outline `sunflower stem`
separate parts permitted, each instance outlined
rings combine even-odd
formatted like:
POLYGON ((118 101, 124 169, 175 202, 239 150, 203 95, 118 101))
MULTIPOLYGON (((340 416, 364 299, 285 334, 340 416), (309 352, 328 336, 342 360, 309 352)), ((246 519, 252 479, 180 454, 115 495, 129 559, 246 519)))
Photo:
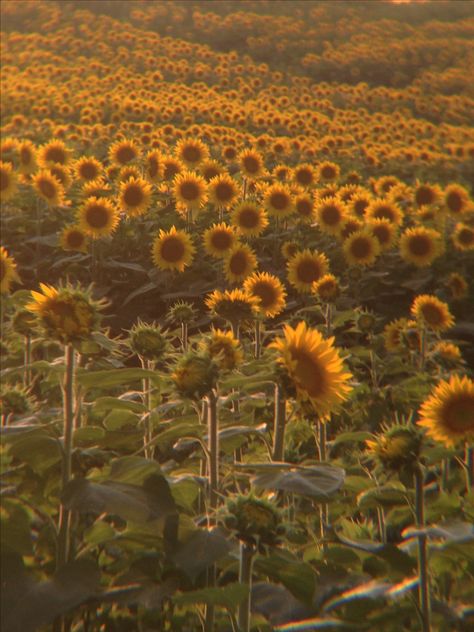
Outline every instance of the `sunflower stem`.
POLYGON ((184 353, 185 352, 187 351, 188 347, 188 324, 182 321, 181 326, 181 340, 184 353))
POLYGON ((426 357, 426 348, 427 344, 426 335, 426 329, 424 326, 421 330, 420 337, 420 351, 419 366, 420 370, 424 370, 426 357))
POLYGON ((24 364, 25 368, 24 373, 24 386, 27 387, 29 386, 31 378, 31 372, 30 368, 31 362, 31 337, 27 334, 24 339, 24 364))
MULTIPOLYGON (((63 489, 71 479, 72 467, 73 432, 74 418, 74 392, 75 352, 73 346, 69 344, 65 348, 65 373, 63 389, 63 402, 64 444, 62 466, 62 485, 63 489)), ((56 565, 58 569, 68 561, 70 538, 70 512, 61 503, 60 510, 58 532, 56 565)))
POLYGON ((325 317, 326 323, 326 333, 327 337, 330 337, 332 332, 332 305, 329 303, 327 303, 326 308, 326 313, 325 317))
POLYGON ((448 458, 444 458, 442 462, 442 466, 441 487, 441 491, 446 492, 448 488, 449 479, 450 473, 450 459, 448 458))
POLYGON ((283 461, 284 455, 284 441, 286 418, 286 402, 283 396, 282 388, 278 383, 275 386, 274 413, 274 439, 272 460, 278 462, 283 461))
POLYGON ((260 358, 261 350, 261 326, 260 322, 257 318, 255 321, 255 357, 256 359, 260 358))
MULTIPOLYGON (((144 456, 148 459, 153 459, 153 446, 150 445, 152 438, 151 420, 150 416, 151 412, 151 386, 149 377, 145 377, 142 381, 142 395, 145 408, 144 431, 144 456)), ((141 364, 143 369, 149 369, 150 367, 148 361, 141 357, 140 358, 141 364)))
MULTIPOLYGON (((208 472, 209 478, 209 505, 212 513, 217 508, 218 492, 218 458, 219 454, 218 435, 217 404, 217 397, 214 391, 211 391, 207 397, 208 442, 209 462, 209 468, 208 472)), ((211 525, 214 519, 213 516, 210 522, 211 525)))
MULTIPOLYGON (((418 556, 419 578, 419 598, 422 621, 422 632, 431 632, 430 596, 429 589, 428 564, 427 553, 427 541, 425 532, 418 535, 418 556)), ((418 464, 414 473, 415 497, 416 523, 418 529, 423 530, 425 526, 424 504, 423 471, 418 464)))
POLYGON ((470 446, 466 443, 465 452, 466 479, 467 487, 467 491, 469 494, 473 490, 474 484, 474 447, 470 446))
POLYGON ((252 570, 254 551, 254 547, 241 541, 240 546, 239 571, 239 583, 248 585, 248 592, 244 600, 240 603, 238 611, 238 623, 240 632, 249 632, 250 628, 250 615, 252 579, 252 570))
MULTIPOLYGON (((326 424, 319 420, 318 421, 318 437, 319 457, 321 462, 325 462, 327 458, 327 431, 326 424)), ((328 522, 328 507, 327 503, 321 503, 320 508, 321 537, 323 541, 323 550, 326 551, 327 547, 325 542, 326 534, 326 529, 328 522)))

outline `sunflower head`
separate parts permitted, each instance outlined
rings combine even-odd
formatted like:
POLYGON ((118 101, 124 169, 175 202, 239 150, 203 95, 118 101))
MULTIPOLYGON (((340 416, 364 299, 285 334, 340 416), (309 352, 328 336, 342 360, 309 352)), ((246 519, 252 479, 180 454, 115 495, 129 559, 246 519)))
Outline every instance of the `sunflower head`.
POLYGON ((260 177, 264 171, 264 160, 262 156, 257 150, 248 149, 241 152, 238 156, 238 163, 241 173, 246 177, 252 179, 260 177))
POLYGON ((123 166, 137 159, 140 154, 140 150, 138 146, 135 142, 127 140, 118 140, 109 149, 109 158, 112 163, 119 166, 123 166))
POLYGON ((197 315, 197 311, 192 304, 184 301, 178 301, 168 309, 167 320, 172 323, 176 323, 181 324, 183 323, 188 324, 194 321, 197 315))
POLYGON ((33 175, 32 180, 33 187, 40 198, 47 202, 48 206, 58 206, 63 205, 65 193, 64 188, 59 179, 48 170, 43 170, 33 175))
POLYGON ((192 168, 197 166, 209 157, 209 151, 207 146, 203 142, 198 139, 181 139, 176 146, 175 153, 178 159, 188 167, 192 168))
POLYGON ((235 207, 231 215, 231 219, 233 226, 235 226, 240 233, 248 237, 252 237, 259 236, 269 224, 265 211, 258 204, 251 200, 246 200, 235 207))
POLYGON ((400 254, 404 260, 419 267, 429 266, 443 251, 441 240, 441 236, 437 231, 420 226, 408 229, 400 236, 400 254))
POLYGON ((447 364, 458 364, 462 359, 461 351, 459 347, 451 342, 441 341, 436 344, 432 352, 434 357, 439 359, 447 364))
POLYGON ((469 286, 464 276, 456 272, 452 272, 447 278, 444 283, 450 294, 452 299, 460 299, 466 296, 468 292, 469 286))
POLYGON ((428 436, 449 446, 454 446, 459 442, 465 440, 469 441, 474 439, 474 382, 467 376, 452 375, 449 381, 441 380, 420 408, 418 424, 427 429, 428 436))
POLYGON ((455 249, 461 251, 467 251, 474 250, 474 229, 473 227, 463 223, 457 223, 452 234, 452 239, 455 249))
POLYGON ((298 252, 287 262, 288 278, 289 283, 299 292, 309 294, 313 288, 313 284, 325 275, 328 271, 328 261, 326 256, 322 253, 308 249, 298 252))
POLYGON ((219 372, 217 364, 213 360, 208 353, 198 353, 191 351, 180 357, 171 376, 173 382, 176 389, 180 396, 191 399, 200 399, 206 395, 215 388, 219 372))
POLYGON ((181 230, 177 230, 173 225, 169 231, 160 230, 160 232, 155 238, 152 249, 153 262, 159 268, 167 270, 176 270, 180 272, 184 271, 185 267, 191 264, 195 252, 195 248, 189 234, 181 230))
POLYGON ((9 293, 12 282, 21 282, 17 272, 15 259, 9 255, 7 250, 2 246, 0 246, 0 294, 9 293))
POLYGON ((36 315, 40 323, 50 337, 64 344, 69 344, 90 338, 99 325, 99 311, 105 304, 93 300, 90 295, 90 289, 84 289, 80 287, 69 286, 57 288, 40 283, 42 292, 31 291, 33 301, 25 307, 36 315))
POLYGON ((237 244, 237 237, 233 227, 222 222, 218 224, 214 224, 204 231, 203 238, 204 248, 208 254, 217 259, 224 258, 229 251, 237 244))
POLYGON ((289 188, 283 184, 276 184, 278 183, 268 186, 264 194, 263 203, 269 215, 280 218, 285 218, 291 215, 294 211, 294 201, 289 188))
POLYGON ((78 226, 69 226, 64 228, 60 236, 60 245, 63 249, 68 251, 87 252, 89 240, 87 234, 78 226))
POLYGON ((345 204, 340 200, 335 197, 328 197, 318 201, 316 205, 316 212, 319 228, 324 232, 334 235, 339 234, 347 218, 347 210, 345 204))
POLYGON ((205 303, 213 314, 231 323, 238 323, 247 320, 254 320, 258 313, 259 299, 240 289, 235 289, 230 291, 226 290, 223 292, 216 290, 206 298, 205 303))
POLYGON ((317 170, 317 174, 319 179, 323 181, 328 182, 335 181, 339 177, 340 169, 338 164, 329 161, 326 161, 319 164, 317 170))
POLYGON ((253 250, 246 244, 237 243, 234 247, 227 252, 224 258, 224 273, 228 281, 232 283, 242 282, 245 279, 254 271, 257 266, 257 258, 253 250))
POLYGON ((120 184, 119 203, 121 208, 131 217, 135 217, 144 214, 149 206, 151 201, 151 186, 145 179, 138 177, 131 177, 120 184))
POLYGON ((145 323, 139 320, 132 328, 129 333, 129 337, 128 342, 132 351, 144 359, 155 362, 162 359, 167 349, 168 343, 166 336, 160 327, 154 323, 145 323))
POLYGON ((199 210, 206 202, 208 198, 207 189, 208 186, 204 178, 196 173, 189 171, 184 171, 175 176, 173 183, 173 193, 177 202, 188 210, 199 210))
POLYGON ((17 184, 18 178, 16 173, 13 169, 12 163, 6 162, 0 162, 0 198, 3 202, 7 200, 14 196, 17 190, 17 184))
POLYGON ((15 313, 12 319, 12 327, 15 332, 23 336, 32 336, 35 332, 36 327, 37 323, 35 318, 30 310, 23 308, 19 308, 15 313))
POLYGON ((353 233, 343 242, 343 252, 346 260, 350 265, 367 266, 373 265, 381 249, 378 239, 370 232, 364 229, 353 233))
POLYGON ((218 209, 226 208, 232 205, 238 193, 238 189, 236 181, 227 173, 223 173, 212 178, 209 182, 208 187, 209 199, 212 204, 218 209))
POLYGON ((444 191, 444 203, 447 210, 454 217, 464 214, 473 209, 473 204, 470 198, 469 193, 465 188, 458 184, 450 184, 444 191))
POLYGON ((210 334, 202 341, 201 345, 203 349, 218 365, 221 370, 226 371, 230 371, 236 368, 243 360, 243 354, 239 340, 236 339, 231 331, 223 331, 219 329, 212 329, 210 334))
POLYGON ((411 313, 416 320, 423 326, 436 332, 445 331, 454 325, 454 319, 449 309, 448 305, 434 296, 430 295, 418 295, 415 299, 411 307, 411 313))
POLYGON ((422 444, 422 434, 416 426, 408 423, 399 423, 392 425, 386 425, 382 426, 382 432, 366 442, 368 448, 372 456, 380 465, 384 469, 390 471, 412 471, 418 462, 422 444))
POLYGON ((100 177, 103 170, 103 166, 98 160, 93 157, 89 157, 83 156, 77 160, 74 164, 74 170, 76 174, 81 180, 89 182, 89 181, 93 181, 100 177))
POLYGON ((260 273, 254 273, 246 279, 243 286, 245 291, 249 294, 258 298, 259 300, 258 310, 263 316, 272 318, 278 315, 284 309, 286 302, 286 291, 280 280, 275 276, 265 272, 260 273))
POLYGON ((33 400, 26 389, 17 385, 14 386, 3 384, 0 393, 0 414, 3 416, 7 416, 11 415, 16 416, 24 416, 33 409, 33 400))
POLYGON ((321 301, 325 302, 330 303, 336 300, 340 293, 340 288, 339 283, 337 279, 334 275, 330 274, 324 274, 318 281, 314 282, 313 287, 313 291, 318 297, 321 301))
POLYGON ((224 524, 228 529, 232 530, 241 541, 254 545, 266 545, 273 546, 279 543, 278 537, 284 533, 281 515, 275 504, 263 499, 258 498, 252 495, 241 495, 228 500, 226 507, 222 511, 222 519, 224 524))
POLYGON ((283 256, 287 261, 297 254, 299 250, 299 246, 297 242, 295 241, 287 241, 282 244, 281 248, 281 252, 283 256))
POLYGON ((87 198, 79 209, 77 216, 79 228, 94 239, 110 236, 117 226, 120 220, 119 214, 111 201, 105 198, 98 198, 93 196, 87 198))

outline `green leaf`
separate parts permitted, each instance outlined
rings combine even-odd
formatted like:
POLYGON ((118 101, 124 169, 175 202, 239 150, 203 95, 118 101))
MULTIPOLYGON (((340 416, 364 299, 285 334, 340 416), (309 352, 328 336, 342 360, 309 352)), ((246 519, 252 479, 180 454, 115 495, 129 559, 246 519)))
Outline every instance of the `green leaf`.
POLYGON ((180 545, 173 557, 175 564, 184 571, 193 582, 207 568, 212 564, 227 554, 231 548, 230 544, 221 530, 217 528, 211 530, 201 529, 192 533, 186 542, 180 545))
POLYGON ((222 587, 214 588, 207 588, 188 592, 177 595, 172 598, 173 602, 178 605, 186 605, 202 603, 215 606, 220 606, 232 611, 234 611, 241 602, 245 599, 249 592, 249 588, 247 584, 233 583, 222 587))
POLYGON ((129 425, 136 426, 138 423, 139 419, 136 414, 131 412, 128 410, 112 410, 105 418, 103 422, 107 430, 114 431, 119 430, 129 425))
POLYGON ((84 532, 84 540, 87 544, 94 545, 98 545, 103 544, 112 540, 116 537, 116 532, 114 528, 109 524, 102 520, 97 521, 89 528, 84 532))
POLYGON ((149 475, 161 473, 161 468, 157 462, 143 457, 135 456, 126 456, 111 460, 110 467, 110 472, 109 476, 112 480, 133 485, 142 485, 149 475))
POLYGON ((339 434, 331 443, 332 447, 346 442, 355 443, 364 442, 368 439, 372 438, 373 436, 370 432, 366 431, 356 431, 354 432, 348 432, 339 434))
POLYGON ((0 545, 3 551, 5 550, 18 553, 22 555, 32 555, 33 551, 30 526, 31 520, 29 513, 19 502, 11 498, 2 498, 0 517, 0 545))
POLYGON ((392 483, 365 491, 360 494, 357 499, 357 503, 360 509, 364 510, 371 509, 375 509, 379 507, 387 507, 387 508, 398 505, 405 505, 408 499, 414 496, 412 490, 406 490, 403 485, 400 484, 392 483))
POLYGON ((6 437, 10 443, 9 450, 9 454, 24 463, 28 464, 32 470, 40 474, 44 472, 49 468, 61 461, 62 457, 62 451, 58 440, 49 436, 43 429, 35 429, 27 432, 22 432, 18 434, 6 437))
POLYGON ((272 580, 281 582, 296 598, 306 603, 311 603, 314 595, 316 578, 315 572, 309 564, 295 560, 289 557, 275 553, 265 558, 258 556, 254 562, 254 569, 269 576, 272 580))
POLYGON ((77 378, 78 383, 85 388, 108 388, 118 386, 125 384, 129 385, 132 382, 138 381, 148 377, 155 382, 161 381, 157 372, 140 368, 126 368, 124 369, 114 369, 95 371, 91 372, 84 369, 78 371, 77 378))
POLYGON ((79 444, 94 444, 102 439, 105 435, 105 431, 102 427, 98 426, 85 426, 80 428, 75 429, 73 436, 74 437, 73 441, 74 445, 79 444))
POLYGON ((144 405, 140 402, 122 398, 117 398, 109 396, 104 396, 96 399, 94 403, 94 411, 99 413, 110 410, 125 410, 139 414, 145 412, 146 409, 144 405))
POLYGON ((259 488, 284 491, 309 496, 321 501, 327 501, 341 488, 344 482, 345 471, 341 468, 328 465, 300 466, 278 463, 255 465, 249 464, 244 467, 257 469, 257 473, 252 479, 252 483, 259 488))

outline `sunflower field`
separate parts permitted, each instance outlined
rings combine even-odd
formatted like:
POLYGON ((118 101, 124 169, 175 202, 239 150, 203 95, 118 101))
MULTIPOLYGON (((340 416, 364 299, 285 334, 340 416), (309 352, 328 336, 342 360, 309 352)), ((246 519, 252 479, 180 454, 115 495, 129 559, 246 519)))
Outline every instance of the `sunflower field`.
POLYGON ((317 630, 359 632, 468 632, 474 625, 474 1, 447 0, 1 0, 1 327, 0 404, 1 632, 300 632, 317 630))

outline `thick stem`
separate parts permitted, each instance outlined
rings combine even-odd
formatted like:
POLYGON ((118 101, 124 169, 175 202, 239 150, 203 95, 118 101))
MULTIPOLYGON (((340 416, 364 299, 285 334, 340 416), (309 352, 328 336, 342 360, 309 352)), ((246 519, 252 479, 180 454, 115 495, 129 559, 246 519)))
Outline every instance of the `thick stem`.
POLYGON ((248 585, 248 592, 244 600, 240 603, 238 611, 238 623, 240 632, 249 632, 250 628, 251 589, 252 587, 252 569, 254 549, 251 545, 241 542, 240 545, 239 583, 248 585))
POLYGON ((24 373, 24 386, 27 387, 29 386, 31 379, 31 371, 30 367, 31 363, 31 337, 28 335, 26 335, 24 341, 24 364, 25 368, 24 373))
MULTIPOLYGON (((327 458, 327 431, 326 424, 319 420, 318 423, 318 437, 319 457, 321 462, 325 462, 327 458)), ((326 528, 328 521, 328 506, 325 502, 320 505, 321 537, 323 541, 323 549, 326 550, 327 546, 325 542, 326 532, 326 528)))
MULTIPOLYGON (((62 467, 62 485, 63 489, 71 479, 72 467, 73 432, 74 418, 74 375, 75 353, 72 345, 67 345, 65 349, 65 374, 63 392, 64 438, 64 443, 62 467)), ((70 512, 61 505, 60 510, 57 549, 57 567, 59 568, 67 562, 69 551, 69 534, 70 512)))
POLYGON ((329 303, 327 303, 326 308, 326 333, 327 337, 330 337, 332 332, 332 305, 329 303))
MULTIPOLYGON (((423 533, 418 536, 418 555, 419 577, 419 597, 422 620, 422 632, 431 632, 430 599, 428 570, 427 545, 426 534, 423 533)), ((416 521, 416 526, 421 530, 425 527, 424 504, 423 473, 421 467, 417 466, 414 473, 415 497, 416 521)))
POLYGON ((188 324, 182 321, 181 326, 181 338, 183 349, 186 352, 188 348, 188 324))
POLYGON ((274 414, 275 421, 274 422, 274 439, 272 459, 274 461, 283 461, 284 455, 284 439, 286 419, 286 404, 280 384, 276 384, 275 387, 274 414))
POLYGON ((207 398, 208 437, 209 467, 208 466, 209 486, 209 505, 212 513, 217 507, 218 493, 217 495, 218 485, 218 459, 219 455, 218 436, 217 401, 217 397, 214 391, 211 391, 207 398))
POLYGON ((420 370, 424 370, 425 363, 426 357, 426 350, 427 342, 426 338, 427 336, 425 327, 423 327, 420 333, 420 351, 419 366, 420 370))
MULTIPOLYGON (((151 406, 151 386, 149 377, 145 377, 142 381, 142 385, 143 401, 145 408, 144 437, 144 456, 148 459, 153 459, 153 447, 149 445, 152 439, 151 420, 150 416, 151 406)), ((144 358, 140 358, 143 370, 149 368, 148 360, 147 362, 144 358)))
POLYGON ((255 320, 255 358, 260 358, 261 352, 261 324, 259 320, 257 320, 259 319, 255 320))

